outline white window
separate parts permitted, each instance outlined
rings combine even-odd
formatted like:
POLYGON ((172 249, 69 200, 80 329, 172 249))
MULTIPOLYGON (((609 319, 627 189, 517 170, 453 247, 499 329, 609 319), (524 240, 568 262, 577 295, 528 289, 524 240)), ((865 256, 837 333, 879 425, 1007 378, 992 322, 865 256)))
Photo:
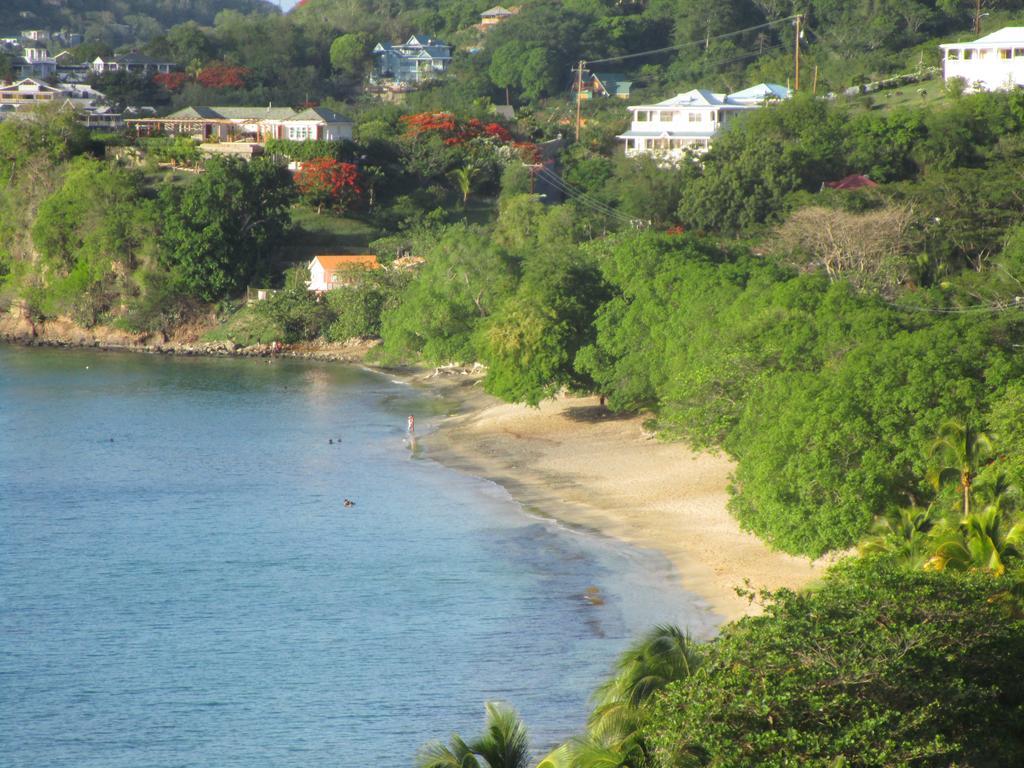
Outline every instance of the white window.
POLYGON ((999 49, 999 58, 1004 60, 1008 60, 1012 58, 1013 54, 1013 49, 999 49))
POLYGON ((649 119, 649 113, 646 111, 637 111, 636 114, 636 121, 641 122, 647 122, 649 119))
POLYGON ((288 131, 288 138, 291 140, 301 141, 306 140, 311 137, 311 130, 309 126, 289 126, 288 131))
POLYGON ((689 123, 702 122, 702 116, 700 112, 689 112, 689 123))
POLYGON ((635 139, 627 139, 626 142, 626 149, 630 149, 631 150, 636 148, 636 144, 635 139))
POLYGON ((960 51, 957 49, 951 49, 947 51, 947 60, 960 60, 960 51))
POLYGON ((1015 58, 1024 58, 1024 48, 1015 48, 1013 54, 1015 58))
POLYGON ((964 49, 963 56, 964 60, 970 60, 975 58, 975 51, 972 49, 964 49))

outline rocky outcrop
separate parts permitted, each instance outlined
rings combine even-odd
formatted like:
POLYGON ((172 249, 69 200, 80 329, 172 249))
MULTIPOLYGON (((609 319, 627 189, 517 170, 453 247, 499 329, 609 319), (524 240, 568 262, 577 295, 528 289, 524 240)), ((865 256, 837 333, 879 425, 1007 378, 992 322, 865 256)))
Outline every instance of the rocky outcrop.
POLYGON ((64 318, 37 323, 20 314, 0 315, 0 341, 31 346, 76 347, 188 356, 289 357, 303 359, 350 362, 362 362, 368 351, 378 344, 377 340, 354 339, 343 343, 332 343, 320 341, 288 345, 261 344, 242 347, 229 340, 221 341, 199 341, 199 333, 179 334, 169 339, 162 334, 138 334, 106 326, 84 328, 64 318))

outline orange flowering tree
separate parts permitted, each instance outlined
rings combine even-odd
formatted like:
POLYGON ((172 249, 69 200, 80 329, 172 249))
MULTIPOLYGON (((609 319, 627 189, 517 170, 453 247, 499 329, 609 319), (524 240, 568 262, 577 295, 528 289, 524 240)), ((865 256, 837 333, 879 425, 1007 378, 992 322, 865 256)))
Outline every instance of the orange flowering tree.
POLYGON ((318 215, 326 207, 341 211, 351 210, 362 201, 365 190, 364 181, 356 165, 339 161, 330 157, 321 157, 304 162, 294 178, 295 184, 302 198, 311 205, 316 206, 318 215))
POLYGON ((247 79, 252 72, 248 67, 234 66, 223 63, 211 63, 201 69, 196 76, 196 80, 199 84, 209 88, 221 89, 228 88, 245 88, 247 79))
POLYGON ((183 72, 166 72, 164 73, 158 73, 153 76, 153 81, 169 92, 177 92, 188 82, 189 76, 183 72))

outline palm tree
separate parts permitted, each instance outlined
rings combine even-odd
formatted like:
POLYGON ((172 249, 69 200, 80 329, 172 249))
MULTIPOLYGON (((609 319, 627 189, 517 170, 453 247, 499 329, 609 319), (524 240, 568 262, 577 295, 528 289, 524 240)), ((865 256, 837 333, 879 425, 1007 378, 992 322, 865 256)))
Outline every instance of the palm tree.
POLYGON ((934 555, 926 563, 926 568, 938 571, 949 570, 984 570, 996 576, 1004 576, 1009 560, 1024 558, 1024 520, 1009 526, 1005 514, 997 506, 989 505, 979 512, 972 513, 961 520, 957 526, 947 524, 936 528, 934 555))
POLYGON ((589 719, 587 736, 570 745, 574 766, 581 768, 616 768, 644 763, 645 748, 640 733, 646 714, 646 708, 656 693, 671 683, 689 677, 699 666, 701 659, 696 646, 682 630, 673 625, 658 625, 623 652, 617 662, 615 675, 596 690, 595 707, 589 719))
POLYGON ((937 491, 947 484, 955 482, 962 497, 962 514, 965 519, 971 514, 971 493, 974 480, 980 470, 993 454, 993 448, 991 440, 987 434, 973 429, 965 422, 954 419, 943 424, 929 451, 929 458, 933 465, 926 476, 937 491))
POLYGON ((489 702, 485 705, 487 716, 484 733, 474 741, 466 743, 457 733, 452 736, 448 745, 438 742, 428 743, 421 751, 417 758, 417 768, 527 768, 530 761, 527 732, 525 726, 513 708, 496 702, 489 702))
POLYGON ((472 185, 472 181, 479 171, 478 168, 472 165, 467 165, 450 171, 448 175, 452 178, 462 195, 463 206, 465 206, 468 200, 472 185))
POLYGON ((877 553, 885 553, 894 555, 907 566, 913 569, 920 568, 926 563, 932 553, 928 534, 934 524, 932 506, 924 509, 916 506, 899 509, 895 515, 876 518, 870 535, 862 541, 859 547, 862 554, 877 553))

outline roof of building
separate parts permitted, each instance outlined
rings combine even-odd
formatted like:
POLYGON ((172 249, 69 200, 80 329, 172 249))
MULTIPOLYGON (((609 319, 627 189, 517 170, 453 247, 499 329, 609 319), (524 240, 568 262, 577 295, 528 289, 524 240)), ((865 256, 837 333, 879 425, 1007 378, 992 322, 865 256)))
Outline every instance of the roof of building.
POLYGON ((310 107, 292 116, 284 119, 291 121, 322 121, 326 123, 351 123, 352 120, 326 107, 310 107))
POLYGON ((993 44, 1024 44, 1024 27, 1016 26, 1018 27, 1006 27, 990 34, 982 37, 972 42, 954 43, 941 44, 939 48, 973 47, 978 45, 993 44))
POLYGON ((501 6, 495 6, 483 12, 479 15, 483 18, 498 17, 504 17, 514 15, 514 12, 501 6))
POLYGON ((215 120, 287 119, 292 117, 297 113, 289 107, 252 107, 188 106, 169 115, 164 119, 171 120, 204 119, 215 120))
POLYGON ((26 85, 35 86, 35 90, 46 90, 56 92, 64 90, 33 78, 24 78, 24 79, 5 85, 0 85, 0 90, 22 90, 22 86, 26 85))
POLYGON ((591 77, 597 80, 605 89, 611 95, 621 95, 628 96, 632 85, 632 81, 628 80, 624 74, 618 73, 603 72, 603 73, 594 72, 591 77))
POLYGON ((175 62, 162 61, 137 52, 130 52, 130 53, 114 55, 105 59, 102 57, 97 57, 96 61, 107 62, 115 62, 119 64, 132 65, 152 66, 159 65, 173 65, 175 62))
POLYGON ((743 90, 729 94, 726 101, 763 101, 767 99, 786 99, 792 97, 792 90, 785 86, 769 83, 761 83, 743 90))
POLYGON ((378 43, 373 49, 372 53, 390 53, 399 57, 413 58, 451 59, 452 46, 440 40, 421 35, 412 35, 404 44, 394 45, 390 43, 378 43))
POLYGON ((708 107, 725 106, 746 107, 755 106, 768 99, 783 99, 788 98, 792 95, 792 91, 784 86, 766 83, 762 83, 731 94, 716 93, 701 89, 695 89, 675 96, 652 105, 641 105, 628 107, 633 111, 655 107, 708 107))
POLYGON ((865 175, 854 174, 845 177, 838 181, 825 182, 823 186, 827 188, 841 190, 854 190, 864 188, 877 187, 878 184, 865 175))
POLYGON ((381 266, 375 254, 347 254, 343 255, 316 255, 310 263, 311 268, 317 261, 327 273, 343 269, 360 268, 377 269, 381 266))

